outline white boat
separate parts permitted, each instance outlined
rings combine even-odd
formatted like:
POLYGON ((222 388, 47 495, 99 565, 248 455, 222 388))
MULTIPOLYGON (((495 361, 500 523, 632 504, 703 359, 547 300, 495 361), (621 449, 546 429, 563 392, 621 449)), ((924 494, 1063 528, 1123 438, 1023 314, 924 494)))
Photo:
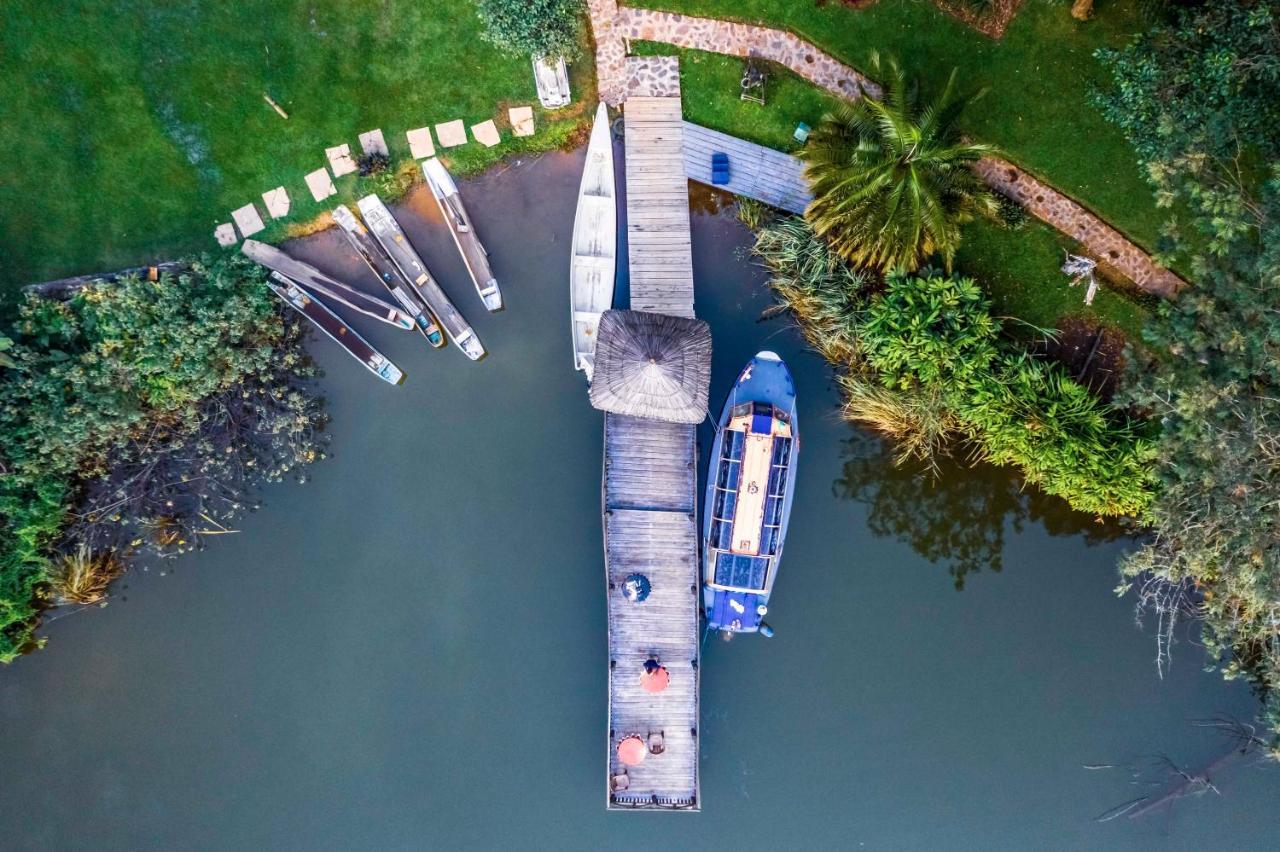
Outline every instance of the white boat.
POLYGON ((571 325, 575 368, 584 372, 589 382, 593 374, 597 330, 601 314, 612 307, 615 285, 617 236, 617 216, 613 149, 606 104, 601 103, 597 111, 589 143, 580 187, 573 235, 570 277, 571 325))
POLYGON ((297 283, 313 293, 317 293, 375 319, 405 330, 415 327, 412 317, 393 305, 328 276, 309 264, 295 259, 271 245, 247 238, 241 247, 241 251, 257 263, 280 274, 297 283))
POLYGON ((557 109, 568 105, 572 101, 566 65, 562 56, 553 62, 545 57, 534 56, 532 60, 533 69, 539 100, 545 109, 557 109))
POLYGON ((390 211, 376 195, 369 195, 358 200, 357 204, 361 214, 375 238, 391 258, 394 264, 441 323, 451 340, 472 360, 480 360, 486 353, 477 335, 432 276, 390 211))
POLYGON ((270 274, 271 280, 267 282, 268 287, 287 304, 308 319, 327 336, 376 376, 389 384, 398 385, 404 380, 404 374, 396 365, 373 347, 353 329, 347 325, 326 305, 291 279, 274 270, 270 274))
POLYGON ((423 162, 423 173, 436 201, 478 293, 487 310, 494 312, 504 309, 502 295, 489 263, 487 251, 480 241, 452 178, 437 158, 433 157, 423 162))

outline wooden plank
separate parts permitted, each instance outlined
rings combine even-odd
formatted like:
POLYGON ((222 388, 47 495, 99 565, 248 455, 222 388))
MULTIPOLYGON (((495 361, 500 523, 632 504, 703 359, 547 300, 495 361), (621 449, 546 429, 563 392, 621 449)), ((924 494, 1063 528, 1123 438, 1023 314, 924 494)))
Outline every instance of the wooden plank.
MULTIPOLYGON (((609 792, 610 809, 655 808, 698 809, 698 591, 695 427, 606 413, 603 484, 606 568, 609 620, 609 740, 607 766, 610 779, 625 771, 627 787, 609 792), (632 733, 645 738, 661 733, 665 748, 634 767, 622 767, 616 757, 616 743, 632 733), (652 695, 640 686, 643 663, 656 657, 671 675, 668 688, 652 695), (651 594, 643 603, 630 602, 620 594, 623 581, 632 572, 643 572, 651 582, 651 594)), ((694 316, 694 299, 687 175, 680 98, 632 97, 626 104, 625 156, 631 308, 690 317, 694 316)))

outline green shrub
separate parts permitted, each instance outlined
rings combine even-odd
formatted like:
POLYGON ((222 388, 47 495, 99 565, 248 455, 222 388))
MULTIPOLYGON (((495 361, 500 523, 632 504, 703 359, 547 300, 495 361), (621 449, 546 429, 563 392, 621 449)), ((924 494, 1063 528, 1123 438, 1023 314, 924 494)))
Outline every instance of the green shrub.
POLYGON ((216 526, 243 508, 242 493, 251 483, 272 478, 316 456, 319 403, 297 384, 311 372, 300 352, 298 326, 285 320, 260 268, 236 255, 211 263, 193 262, 183 274, 153 282, 133 277, 110 284, 89 284, 64 303, 32 296, 20 307, 9 353, 14 364, 0 388, 0 660, 8 660, 30 647, 53 558, 83 551, 105 565, 141 547, 180 552, 198 544, 201 527, 216 526))
POLYGON ((1099 515, 1143 516, 1153 495, 1150 465, 1154 450, 1136 425, 1067 376, 1060 366, 1033 356, 1001 334, 1002 328, 976 282, 924 270, 920 276, 889 276, 883 293, 867 294, 868 279, 850 271, 803 220, 792 218, 762 229, 754 249, 772 273, 771 287, 796 316, 806 336, 823 355, 844 372, 840 379, 845 395, 844 416, 897 439, 900 460, 910 457, 932 463, 960 438, 977 456, 998 464, 1016 466, 1026 479, 1080 510, 1099 515))
POLYGON ((576 53, 583 27, 582 19, 583 5, 582 0, 476 0, 479 16, 485 28, 484 35, 486 39, 502 50, 513 54, 572 58, 576 53))

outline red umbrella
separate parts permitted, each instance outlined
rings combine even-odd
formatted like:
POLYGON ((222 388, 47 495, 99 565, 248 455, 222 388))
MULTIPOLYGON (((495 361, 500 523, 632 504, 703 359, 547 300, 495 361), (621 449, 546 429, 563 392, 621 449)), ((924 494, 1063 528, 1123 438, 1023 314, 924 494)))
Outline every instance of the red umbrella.
POLYGON ((643 762, 649 751, 640 736, 632 735, 626 737, 619 742, 617 748, 619 760, 627 766, 636 766, 643 762))
POLYGON ((669 672, 662 666, 657 667, 643 672, 641 676, 641 684, 644 690, 651 693, 659 693, 666 689, 669 683, 669 672))

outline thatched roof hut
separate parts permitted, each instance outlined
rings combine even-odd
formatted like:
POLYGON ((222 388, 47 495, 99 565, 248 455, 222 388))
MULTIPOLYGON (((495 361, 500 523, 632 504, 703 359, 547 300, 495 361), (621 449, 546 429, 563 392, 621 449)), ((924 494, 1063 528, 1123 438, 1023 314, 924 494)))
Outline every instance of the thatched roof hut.
POLYGON ((676 423, 697 424, 706 417, 710 381, 711 337, 709 326, 701 320, 635 311, 611 310, 602 315, 598 328, 594 371, 589 396, 593 407, 608 412, 676 423))

